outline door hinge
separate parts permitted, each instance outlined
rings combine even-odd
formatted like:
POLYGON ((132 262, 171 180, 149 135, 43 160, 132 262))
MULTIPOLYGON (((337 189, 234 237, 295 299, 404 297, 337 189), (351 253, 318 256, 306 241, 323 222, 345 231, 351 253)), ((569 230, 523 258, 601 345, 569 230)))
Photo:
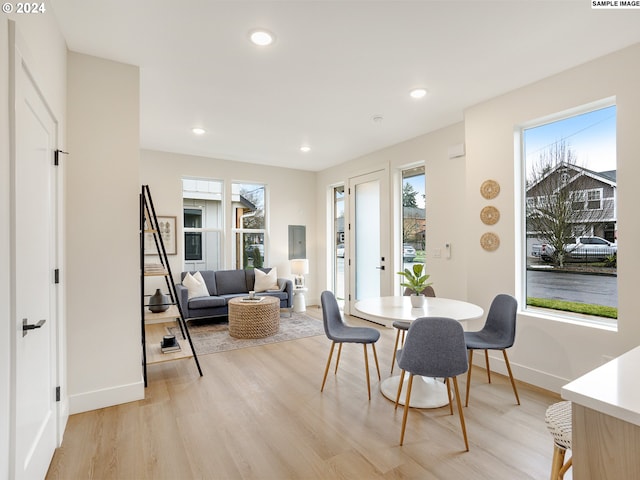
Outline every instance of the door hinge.
POLYGON ((55 268, 57 269, 54 269, 54 284, 59 284, 60 282, 60 280, 59 269, 55 268))
POLYGON ((57 386, 55 390, 56 402, 60 402, 61 389, 60 386, 57 386))
POLYGON ((351 301, 351 294, 349 294, 348 297, 349 301, 351 301))
POLYGON ((351 190, 349 186, 348 191, 348 195, 352 194, 351 193, 351 190))
POLYGON ((69 153, 58 149, 56 149, 54 153, 54 165, 57 166, 59 165, 59 154, 63 154, 67 155, 69 153))

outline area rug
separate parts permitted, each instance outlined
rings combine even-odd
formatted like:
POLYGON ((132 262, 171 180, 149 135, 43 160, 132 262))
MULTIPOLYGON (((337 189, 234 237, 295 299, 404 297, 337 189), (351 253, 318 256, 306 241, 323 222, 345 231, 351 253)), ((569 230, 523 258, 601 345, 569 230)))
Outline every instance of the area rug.
MULTIPOLYGON (((202 355, 286 341, 312 336, 325 335, 322 321, 301 313, 293 313, 292 317, 287 313, 281 316, 279 330, 275 335, 260 339, 237 339, 230 336, 228 332, 228 321, 190 321, 188 325, 190 334, 197 354, 202 355)), ((182 339, 179 326, 167 328, 177 338, 182 339)))

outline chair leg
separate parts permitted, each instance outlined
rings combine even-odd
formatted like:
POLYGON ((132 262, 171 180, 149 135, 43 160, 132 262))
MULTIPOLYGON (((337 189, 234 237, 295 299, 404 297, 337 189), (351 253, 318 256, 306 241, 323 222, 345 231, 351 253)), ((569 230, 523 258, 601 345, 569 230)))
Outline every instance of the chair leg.
POLYGON ((375 344, 371 343, 373 344, 371 344, 374 356, 376 366, 377 370, 378 378, 379 382, 381 380, 381 376, 379 366, 376 348, 375 349, 375 344))
POLYGON ((321 392, 322 392, 325 385, 326 380, 329 368, 333 353, 335 345, 335 342, 332 342, 327 362, 325 370, 322 384, 321 388, 321 392))
POLYGON ((404 379, 405 375, 405 370, 401 370, 401 373, 399 381, 396 399, 395 405, 395 409, 397 409, 399 402, 400 397, 404 379))
POLYGON ((554 443, 554 448, 552 460, 552 464, 550 480, 557 480, 562 477, 560 477, 560 472, 562 468, 566 451, 565 449, 560 447, 554 443))
POLYGON ((461 427, 463 434, 466 450, 469 451, 469 447, 468 442, 466 428, 462 406, 460 400, 459 390, 457 381, 457 377, 453 377, 454 388, 456 397, 456 401, 458 406, 458 410, 460 418, 461 427))
POLYGON ((484 351, 485 356, 485 360, 486 368, 488 379, 488 383, 491 383, 491 375, 490 371, 489 358, 488 351, 486 348, 484 351))
POLYGON ((514 393, 517 401, 517 404, 520 405, 519 395, 518 394, 515 381, 512 372, 508 358, 506 350, 503 350, 503 354, 505 362, 514 393))
POLYGON ((391 366, 390 374, 392 374, 394 369, 395 362, 397 349, 398 349, 398 345, 400 337, 401 330, 397 329, 397 331, 394 348, 391 366))
POLYGON ((572 465, 572 456, 568 461, 564 463, 558 474, 558 480, 563 480, 564 476, 564 475, 567 471, 572 465))
POLYGON ((452 399, 451 392, 450 380, 448 376, 445 380, 447 391, 449 404, 450 410, 450 414, 453 415, 452 399))
POLYGON ((466 394, 465 407, 468 407, 469 397, 471 382, 472 363, 473 359, 473 350, 469 348, 468 370, 467 375, 466 390, 466 394))
POLYGON ((344 344, 340 343, 339 346, 335 368, 334 374, 337 374, 338 367, 341 356, 342 345, 344 344))
POLYGON ((404 410, 402 425, 400 442, 400 446, 402 446, 404 437, 406 424, 408 413, 411 393, 414 374, 410 374, 408 384, 404 410))
POLYGON ((366 344, 363 344, 364 351, 365 365, 366 376, 368 391, 368 396, 369 400, 371 399, 370 382, 369 368, 368 361, 368 356, 366 346, 366 344))

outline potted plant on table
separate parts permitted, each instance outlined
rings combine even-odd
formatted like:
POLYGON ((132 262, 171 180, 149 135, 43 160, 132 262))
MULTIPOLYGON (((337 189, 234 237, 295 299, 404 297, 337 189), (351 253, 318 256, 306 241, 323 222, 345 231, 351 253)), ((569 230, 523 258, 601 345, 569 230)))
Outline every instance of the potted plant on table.
POLYGON ((424 306, 424 296, 422 292, 433 283, 427 281, 431 275, 423 274, 424 264, 414 264, 411 271, 407 268, 403 271, 398 272, 396 273, 405 277, 405 281, 401 283, 402 286, 408 288, 413 291, 411 298, 411 303, 414 308, 418 308, 424 306))

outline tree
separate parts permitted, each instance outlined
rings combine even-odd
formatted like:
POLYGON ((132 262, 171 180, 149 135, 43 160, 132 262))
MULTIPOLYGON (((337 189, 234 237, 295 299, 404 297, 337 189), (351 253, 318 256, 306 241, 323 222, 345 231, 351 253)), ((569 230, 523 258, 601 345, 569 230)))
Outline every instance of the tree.
POLYGON ((410 183, 404 183, 403 187, 403 191, 402 195, 403 207, 417 207, 416 196, 418 193, 410 183))
POLYGON ((531 232, 553 247, 552 260, 556 265, 563 266, 568 251, 566 246, 573 243, 573 237, 587 234, 594 224, 603 219, 602 210, 591 210, 583 208, 585 203, 581 196, 588 187, 590 180, 584 168, 577 165, 576 155, 564 141, 557 141, 540 154, 538 161, 532 164, 527 177, 527 195, 526 212, 527 232, 531 232))

